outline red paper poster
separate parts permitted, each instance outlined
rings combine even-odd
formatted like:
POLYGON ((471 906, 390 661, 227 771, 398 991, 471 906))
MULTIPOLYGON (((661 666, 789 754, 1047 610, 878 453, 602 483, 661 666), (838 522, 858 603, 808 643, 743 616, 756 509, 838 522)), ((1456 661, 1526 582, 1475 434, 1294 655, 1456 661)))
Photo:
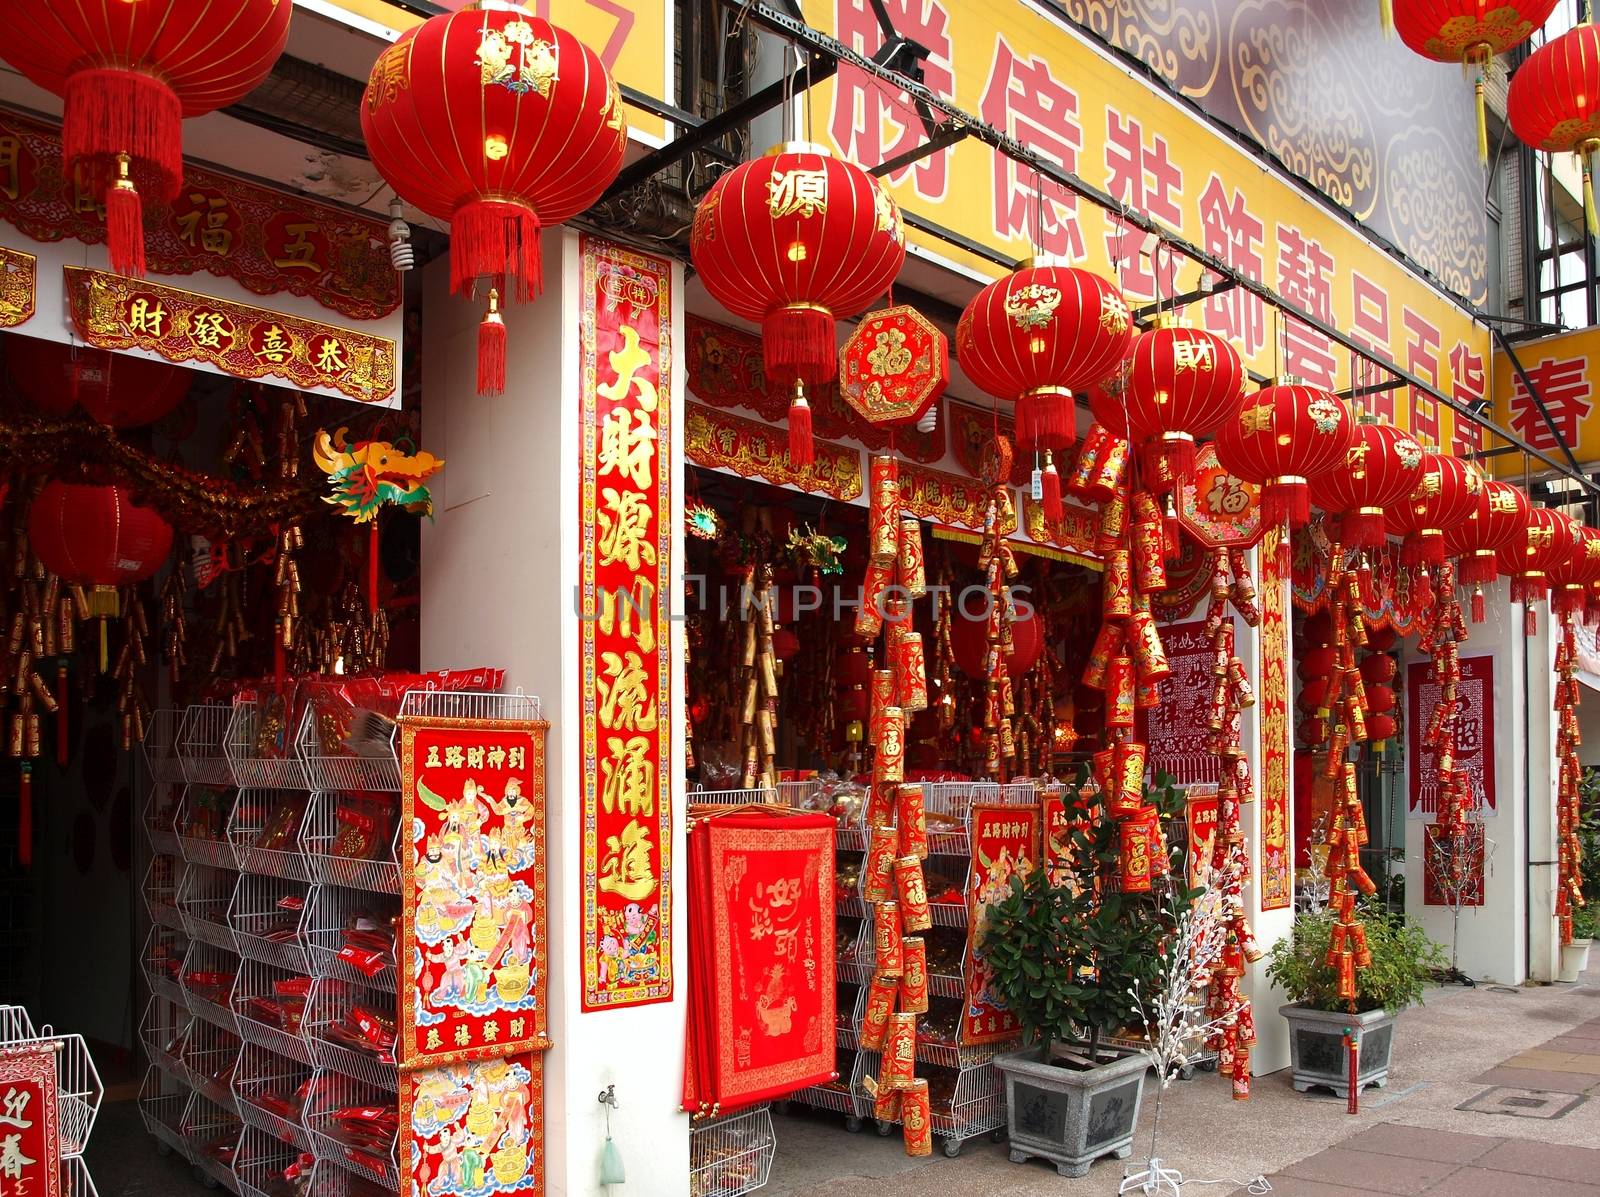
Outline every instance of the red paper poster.
POLYGON ((1160 634, 1172 672, 1162 684, 1162 704, 1146 711, 1149 771, 1166 771, 1180 788, 1217 781, 1218 758, 1207 750, 1207 725, 1216 680, 1213 675, 1213 650, 1204 619, 1160 627, 1160 634))
MULTIPOLYGON (((1461 705, 1457 724, 1456 766, 1468 771, 1472 795, 1482 813, 1491 816, 1496 813, 1494 721, 1494 658, 1488 654, 1459 659, 1461 678, 1456 691, 1461 705)), ((1437 765, 1433 748, 1421 742, 1441 690, 1432 675, 1432 662, 1419 661, 1408 664, 1406 676, 1408 791, 1408 817, 1431 820, 1436 816, 1438 800, 1437 765)))
POLYGON ((1263 536, 1257 557, 1260 564, 1260 681, 1259 710, 1261 745, 1259 878, 1261 910, 1289 908, 1294 900, 1291 821, 1290 736, 1288 682, 1289 631, 1286 620, 1286 592, 1289 579, 1277 569, 1283 529, 1273 526, 1263 536))
POLYGON ((400 1081, 400 1170, 403 1191, 421 1194, 472 1194, 478 1197, 514 1192, 537 1194, 544 1192, 543 1054, 532 1052, 404 1073, 400 1081))
POLYGON ((397 1059, 403 1070, 547 1048, 546 979, 545 722, 444 719, 407 716, 400 719, 402 787, 401 826, 410 830, 402 854, 402 961, 409 962, 411 986, 400 1002, 397 1059))
POLYGON ((667 606, 671 591, 673 395, 671 262, 586 236, 582 239, 582 368, 580 430, 580 579, 582 855, 581 908, 582 1009, 589 1011, 668 1000, 672 993, 670 929, 672 860, 671 655, 667 606))
POLYGON ((1459 892, 1459 905, 1463 907, 1482 906, 1484 902, 1485 848, 1485 829, 1481 822, 1466 824, 1461 840, 1455 844, 1441 843, 1437 824, 1425 825, 1423 904, 1430 906, 1456 906, 1454 899, 1459 892))
POLYGON ((1219 818, 1219 801, 1215 786, 1191 787, 1186 793, 1187 869, 1188 884, 1192 887, 1198 886, 1211 864, 1219 818))
POLYGON ((1045 793, 1040 796, 1040 805, 1042 833, 1041 864, 1050 871, 1052 883, 1062 884, 1071 869, 1073 821, 1069 815, 1066 801, 1061 793, 1045 793))
POLYGON ((968 885, 967 987, 959 1042, 963 1047, 1013 1039, 1020 1031, 1020 1024, 989 989, 990 974, 975 946, 979 942, 988 906, 1008 894, 1012 876, 1031 870, 1039 855, 1041 810, 1035 805, 973 805, 971 812, 971 868, 968 885))
POLYGON ((4 1197, 59 1197, 61 1191, 60 1139, 55 1041, 43 1040, 19 1047, 0 1049, 0 1194, 4 1197))

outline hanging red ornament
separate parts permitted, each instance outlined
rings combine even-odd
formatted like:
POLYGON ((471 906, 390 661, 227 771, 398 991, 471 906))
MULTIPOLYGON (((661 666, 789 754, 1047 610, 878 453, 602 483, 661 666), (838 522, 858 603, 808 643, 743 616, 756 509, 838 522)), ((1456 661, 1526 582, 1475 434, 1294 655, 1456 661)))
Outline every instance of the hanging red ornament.
POLYGON ((31 548, 45 568, 69 584, 102 587, 130 585, 152 577, 171 551, 173 532, 171 526, 155 511, 135 504, 126 489, 113 485, 89 485, 50 481, 40 491, 28 513, 28 529, 31 548))
POLYGON ((1389 509, 1387 523, 1389 530, 1405 536, 1401 559, 1403 565, 1438 565, 1445 561, 1447 554, 1445 530, 1466 521, 1475 512, 1483 483, 1482 477, 1473 465, 1459 458, 1429 449, 1424 456, 1420 477, 1410 495, 1389 509))
MULTIPOLYGON (((1600 31, 1588 19, 1533 51, 1512 77, 1507 97, 1507 119, 1518 138, 1535 150, 1573 153, 1580 159, 1586 224, 1591 236, 1600 235, 1592 179, 1594 153, 1600 149, 1600 31)), ((1551 8, 1540 0, 1546 14, 1551 8)))
POLYGON ((77 402, 96 422, 120 429, 152 423, 169 413, 186 395, 192 378, 187 370, 163 361, 23 336, 11 336, 5 340, 5 369, 19 390, 36 408, 53 415, 65 415, 77 402))
POLYGON ((957 328, 957 355, 963 371, 972 382, 994 397, 1016 403, 1015 437, 1021 450, 1044 454, 1036 494, 1048 520, 1058 521, 1064 517, 1060 477, 1053 455, 1072 446, 1077 432, 1073 391, 1090 388, 1106 379, 1126 357, 1132 336, 1132 321, 1124 297, 1112 282, 1085 270, 1038 261, 984 287, 965 308, 957 328))
POLYGON ((871 424, 890 427, 916 423, 938 400, 949 381, 949 340, 933 323, 909 305, 897 305, 865 314, 839 351, 839 393, 855 411, 871 424))
POLYGON ((1575 523, 1570 517, 1552 508, 1532 507, 1522 532, 1497 552, 1497 563, 1500 571, 1511 577, 1511 600, 1524 605, 1531 630, 1534 602, 1548 597, 1550 584, 1549 572, 1571 554, 1576 540, 1575 523))
POLYGON ((1524 532, 1530 517, 1530 504, 1525 494, 1515 486, 1491 479, 1485 481, 1472 511, 1467 517, 1445 528, 1445 548, 1447 554, 1458 558, 1458 576, 1462 582, 1472 586, 1471 610, 1473 623, 1482 623, 1485 617, 1484 585, 1494 582, 1499 572, 1497 553, 1517 540, 1524 532))
MULTIPOLYGON (((969 616, 958 608, 951 619, 950 642, 956 665, 970 677, 982 680, 990 676, 987 668, 989 621, 984 615, 969 616)), ((1021 678, 1036 662, 1043 647, 1041 631, 1036 613, 1031 610, 1024 616, 1020 615, 1009 624, 1013 647, 1006 657, 1006 676, 1014 681, 1021 678)))
POLYGON ((1600 533, 1589 526, 1573 523, 1573 545, 1564 558, 1551 566, 1550 573, 1552 613, 1557 616, 1581 614, 1587 606, 1592 584, 1600 580, 1600 533))
POLYGON ((141 0, 137 2, 65 3, 60 0, 14 0, 6 6, 6 26, 0 54, 32 82, 64 99, 62 157, 69 182, 78 173, 106 206, 110 263, 119 274, 144 275, 143 197, 167 204, 178 196, 183 178, 182 121, 235 104, 267 77, 285 46, 293 5, 279 0, 141 0))
POLYGON ((1216 445, 1219 462, 1231 473, 1248 482, 1263 485, 1263 520, 1269 525, 1287 522, 1293 527, 1303 526, 1310 518, 1308 480, 1339 466, 1345 459, 1354 437, 1355 424, 1341 399, 1317 387, 1283 381, 1245 396, 1234 414, 1218 430, 1216 445))
POLYGON ((722 175, 698 204, 691 235, 692 262, 709 294, 732 314, 762 324, 764 366, 768 385, 790 393, 789 434, 790 464, 804 469, 814 458, 807 388, 834 379, 839 363, 834 319, 856 315, 890 289, 905 258, 905 238, 899 210, 878 181, 862 169, 816 146, 791 142, 722 175))
POLYGON ((1345 548, 1375 548, 1384 545, 1386 534, 1385 511, 1409 497, 1420 478, 1423 460, 1423 448, 1406 433, 1392 425, 1364 417, 1356 422, 1354 439, 1341 464, 1317 477, 1310 487, 1313 503, 1338 519, 1338 539, 1345 548))
POLYGON ((1112 432, 1126 437, 1140 449, 1141 485, 1158 494, 1166 494, 1195 475, 1195 440, 1212 435, 1238 407, 1244 381, 1243 364, 1228 340, 1201 329, 1184 327, 1174 313, 1161 313, 1154 328, 1134 336, 1128 356, 1118 371, 1091 392, 1090 405, 1098 422, 1112 432))

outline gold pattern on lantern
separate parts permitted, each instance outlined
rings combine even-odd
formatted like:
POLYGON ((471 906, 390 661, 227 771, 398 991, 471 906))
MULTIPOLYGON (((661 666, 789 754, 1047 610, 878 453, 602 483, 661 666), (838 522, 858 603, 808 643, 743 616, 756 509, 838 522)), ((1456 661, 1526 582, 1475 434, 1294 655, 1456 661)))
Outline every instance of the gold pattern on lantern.
POLYGON ((1009 293, 1005 303, 1005 312, 1020 330, 1027 331, 1046 327, 1051 321, 1062 297, 1059 289, 1044 284, 1033 283, 1009 293))
POLYGON ((389 46, 380 56, 372 74, 367 93, 367 104, 369 112, 375 112, 384 105, 397 99, 400 93, 409 87, 409 55, 413 42, 409 39, 389 46))
POLYGON ((1240 414, 1240 426, 1244 435, 1271 431, 1274 422, 1275 408, 1270 402, 1259 402, 1253 406, 1243 409, 1240 414))
POLYGON ((1113 291, 1107 291, 1102 296, 1100 318, 1100 326, 1106 332, 1119 335, 1128 329, 1130 322, 1130 312, 1120 293, 1113 291))
POLYGON ((485 29, 476 57, 482 85, 500 84, 517 95, 535 92, 547 100, 558 77, 556 45, 536 38, 531 23, 519 20, 508 23, 503 30, 485 29), (512 63, 514 52, 518 61, 512 63))
POLYGON ((1215 369, 1215 358, 1214 345, 1209 339, 1191 336, 1175 338, 1172 343, 1175 372, 1180 374, 1188 370, 1209 372, 1215 369))
POLYGON ((1337 401, 1326 398, 1319 398, 1311 402, 1307 408, 1307 413, 1312 421, 1314 430, 1319 434, 1330 435, 1336 433, 1340 425, 1341 410, 1337 401))

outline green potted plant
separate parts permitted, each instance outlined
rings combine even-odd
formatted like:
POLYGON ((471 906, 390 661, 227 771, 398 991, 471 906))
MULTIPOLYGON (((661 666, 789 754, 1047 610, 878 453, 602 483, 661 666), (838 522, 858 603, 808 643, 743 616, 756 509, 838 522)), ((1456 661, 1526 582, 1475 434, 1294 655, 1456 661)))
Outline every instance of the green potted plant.
POLYGON ((1338 996, 1338 973, 1326 960, 1335 917, 1329 909, 1297 916, 1291 936, 1272 945, 1267 974, 1292 1000, 1279 1011, 1289 1022, 1293 1086, 1300 1093, 1321 1085, 1347 1098, 1349 1090, 1347 1034, 1354 1033, 1358 1039, 1357 1088, 1386 1085, 1392 1050, 1395 1018, 1407 1006, 1420 1003, 1433 971, 1448 965, 1443 948, 1426 936, 1418 926, 1371 905, 1359 911, 1373 963, 1357 971, 1354 1009, 1338 996))
MULTIPOLYGON (((1185 903, 1195 894, 1183 885, 1181 853, 1152 893, 1121 894, 1114 877, 1119 857, 1118 824, 1098 810, 1072 835, 1074 876, 1056 881, 1043 868, 1012 879, 1010 891, 985 911, 980 942, 993 991, 1017 1017, 1024 1030, 1024 1048, 995 1060, 1006 1079, 1008 1128, 1013 1163, 1037 1156, 1052 1161, 1063 1176, 1084 1176, 1096 1158, 1130 1156, 1148 1061, 1138 1050, 1107 1045, 1103 1040, 1140 1023, 1134 992, 1149 992, 1161 972, 1160 942, 1172 929, 1171 907, 1162 899, 1169 884, 1185 903)), ((1182 812, 1183 796, 1162 776, 1144 793, 1165 819, 1182 812)))

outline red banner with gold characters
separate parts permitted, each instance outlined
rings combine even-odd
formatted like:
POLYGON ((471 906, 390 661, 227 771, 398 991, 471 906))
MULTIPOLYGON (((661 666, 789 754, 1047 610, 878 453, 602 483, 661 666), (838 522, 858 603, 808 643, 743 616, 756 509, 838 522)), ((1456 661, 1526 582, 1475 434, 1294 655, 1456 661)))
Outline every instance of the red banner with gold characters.
POLYGON ((400 1173, 403 1193, 473 1194, 478 1197, 514 1192, 536 1194, 544 1193, 543 1057, 541 1052, 528 1052, 405 1073, 400 1077, 400 1173))
POLYGON ((672 267, 669 260, 587 236, 582 239, 581 505, 580 609, 582 761, 582 1009, 590 1011, 669 1000, 673 985, 671 954, 671 653, 667 606, 671 579, 672 507, 672 267))
POLYGON ((43 1040, 0 1050, 0 1193, 7 1197, 61 1197, 60 1137, 56 1056, 59 1041, 43 1040))
POLYGON ((814 440, 814 461, 802 471, 788 462, 785 430, 691 402, 685 402, 685 454, 688 459, 707 468, 728 471, 745 478, 760 478, 777 485, 789 486, 847 501, 860 497, 863 489, 860 452, 852 447, 821 440, 814 440))
MULTIPOLYGON (((946 526, 982 531, 991 491, 979 481, 953 473, 901 461, 898 470, 899 499, 902 510, 946 526)), ((1000 531, 1009 535, 1017 529, 1016 509, 1008 503, 1000 516, 1000 531)))
POLYGON ((11 328, 23 324, 34 315, 36 307, 37 275, 37 261, 34 255, 21 251, 0 246, 0 328, 11 328))
POLYGON ((390 339, 104 271, 64 266, 68 299, 76 329, 87 343, 103 349, 141 348, 177 364, 204 361, 235 377, 252 379, 275 376, 302 388, 327 388, 359 402, 379 403, 393 396, 396 386, 396 345, 390 339))
MULTIPOLYGON (((283 194, 185 162, 183 188, 172 206, 146 206, 145 241, 148 269, 162 275, 208 274, 231 278, 252 293, 263 296, 285 292, 309 298, 353 320, 376 319, 396 311, 400 301, 399 277, 390 263, 386 220, 283 194)), ((38 242, 56 242, 69 238, 88 244, 104 243, 107 224, 103 205, 78 174, 64 176, 59 133, 52 127, 11 113, 0 113, 0 218, 38 242)))
POLYGON ((959 1042, 963 1047, 1011 1040, 1020 1033, 1020 1023, 991 990, 989 970, 975 947, 981 940, 988 906, 1009 894, 1011 877, 1030 871, 1039 859, 1041 813, 1038 805, 972 805, 970 824, 971 862, 968 885, 967 983, 959 1042))
POLYGON ((1259 885, 1261 910, 1283 909, 1293 905, 1293 864, 1291 847, 1290 734, 1287 680, 1289 647, 1286 617, 1286 588, 1289 580, 1279 568, 1281 527, 1267 528, 1258 555, 1261 582, 1260 595, 1261 694, 1260 699, 1261 756, 1259 885))
POLYGON ((397 1059, 403 1070, 547 1048, 546 963, 545 722, 406 716, 400 719, 402 790, 401 824, 409 839, 402 852, 402 960, 410 964, 409 998, 400 1002, 397 1059))
POLYGON ((1187 835, 1186 870, 1188 884, 1193 888, 1201 885, 1211 865, 1219 821, 1219 798, 1214 785, 1189 787, 1186 792, 1185 818, 1187 835))

